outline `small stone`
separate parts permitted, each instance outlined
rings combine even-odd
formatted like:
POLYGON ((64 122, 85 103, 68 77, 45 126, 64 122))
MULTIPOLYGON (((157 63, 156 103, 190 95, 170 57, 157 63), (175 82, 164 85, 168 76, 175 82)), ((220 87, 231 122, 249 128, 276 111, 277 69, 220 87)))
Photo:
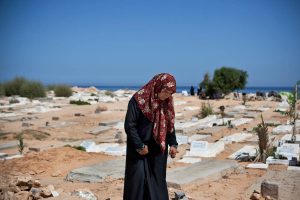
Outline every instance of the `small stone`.
POLYGON ((59 119, 59 117, 52 117, 53 122, 54 121, 58 121, 59 119))
POLYGON ((53 177, 57 177, 61 175, 61 172, 60 171, 56 171, 52 173, 51 176, 53 177))
POLYGON ((33 183, 33 187, 40 187, 41 185, 41 183, 37 180, 36 179, 33 183))
POLYGON ((29 151, 40 152, 40 148, 30 147, 29 146, 29 151))
POLYGON ((30 176, 31 175, 35 175, 37 173, 34 171, 29 171, 30 176))
POLYGON ((30 195, 31 194, 27 191, 21 191, 15 194, 16 200, 28 200, 30 195))
POLYGON ((10 183, 9 186, 9 191, 16 193, 20 192, 21 190, 19 187, 14 184, 10 183))
POLYGON ((32 196, 36 199, 40 197, 41 190, 38 188, 36 188, 32 187, 30 191, 32 196))
POLYGON ((42 188, 41 191, 40 196, 44 198, 47 198, 52 196, 52 194, 50 190, 46 187, 42 188))
POLYGON ((85 116, 80 113, 75 113, 74 116, 80 117, 81 116, 85 116))
POLYGON ((260 192, 256 190, 254 190, 253 193, 261 194, 260 193, 260 192))
POLYGON ((46 171, 43 169, 38 169, 36 170, 35 170, 37 174, 40 174, 46 171))
POLYGON ((252 200, 259 200, 261 196, 260 194, 256 193, 252 193, 251 197, 249 198, 252 200))
POLYGON ((209 184, 209 187, 212 187, 212 184, 209 184))
POLYGON ((179 200, 184 198, 185 197, 185 193, 181 191, 176 191, 178 192, 174 192, 175 196, 175 200, 179 200))
POLYGON ((266 200, 273 200, 270 196, 266 196, 265 199, 266 200))
POLYGON ((33 177, 27 176, 28 177, 24 176, 23 177, 19 177, 18 176, 16 185, 19 186, 27 186, 31 188, 33 183, 32 178, 33 177))
POLYGON ((29 127, 31 125, 29 123, 23 122, 22 125, 22 127, 29 127))
POLYGON ((23 191, 29 191, 31 187, 27 186, 19 186, 20 190, 23 191))

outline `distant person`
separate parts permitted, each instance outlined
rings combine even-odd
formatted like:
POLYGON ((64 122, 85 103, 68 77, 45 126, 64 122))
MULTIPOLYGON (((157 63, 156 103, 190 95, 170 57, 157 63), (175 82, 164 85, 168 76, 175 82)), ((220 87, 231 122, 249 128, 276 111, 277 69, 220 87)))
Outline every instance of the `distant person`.
POLYGON ((129 102, 125 120, 125 129, 127 136, 127 148, 125 174, 123 200, 168 200, 169 198, 166 180, 166 170, 168 153, 174 159, 177 152, 177 144, 174 126, 175 113, 174 111, 172 94, 176 93, 176 83, 175 79, 171 74, 163 73, 155 76, 145 85, 133 95, 129 102), (168 152, 168 145, 170 148, 168 152))
POLYGON ((190 92, 191 96, 194 96, 195 95, 194 91, 194 87, 192 86, 191 85, 190 92))

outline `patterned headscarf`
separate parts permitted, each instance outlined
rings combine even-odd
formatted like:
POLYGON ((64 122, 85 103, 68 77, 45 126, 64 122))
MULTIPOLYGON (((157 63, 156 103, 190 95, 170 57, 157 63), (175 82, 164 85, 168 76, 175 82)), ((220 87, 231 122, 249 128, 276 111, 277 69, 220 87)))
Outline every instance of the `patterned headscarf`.
POLYGON ((156 75, 145 85, 138 91, 133 95, 138 104, 138 106, 147 119, 154 123, 153 132, 153 136, 157 144, 159 144, 162 152, 166 151, 165 150, 165 146, 166 134, 174 132, 174 120, 175 114, 174 109, 173 100, 172 96, 164 100, 158 99, 158 95, 163 89, 167 89, 168 91, 172 92, 172 94, 176 92, 176 83, 175 78, 171 75, 167 73, 162 73, 156 75))

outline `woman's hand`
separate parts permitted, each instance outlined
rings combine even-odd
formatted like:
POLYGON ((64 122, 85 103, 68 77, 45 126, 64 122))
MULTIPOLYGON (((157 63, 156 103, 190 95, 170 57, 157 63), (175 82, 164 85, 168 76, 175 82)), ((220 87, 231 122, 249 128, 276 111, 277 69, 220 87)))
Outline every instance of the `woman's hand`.
POLYGON ((176 157, 176 153, 178 153, 177 148, 173 146, 171 146, 169 152, 169 153, 171 157, 171 158, 175 158, 176 157))
POLYGON ((145 144, 143 149, 138 151, 139 154, 141 155, 145 155, 149 153, 148 148, 147 144, 146 146, 145 144))

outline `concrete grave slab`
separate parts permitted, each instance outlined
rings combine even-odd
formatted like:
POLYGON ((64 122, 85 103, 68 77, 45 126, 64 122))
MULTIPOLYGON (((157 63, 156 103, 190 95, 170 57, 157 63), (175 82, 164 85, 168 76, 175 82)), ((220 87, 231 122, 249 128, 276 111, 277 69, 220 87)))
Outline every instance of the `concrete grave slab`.
POLYGON ((189 143, 188 142, 188 136, 186 136, 178 134, 177 136, 176 134, 176 139, 178 143, 178 145, 185 144, 189 143))
POLYGON ((276 127, 272 130, 272 134, 291 134, 293 129, 293 126, 291 125, 280 125, 276 127))
POLYGON ((202 135, 196 134, 198 135, 193 135, 188 138, 188 143, 192 143, 191 142, 200 140, 210 137, 210 135, 202 135))
POLYGON ((209 143, 205 141, 193 141, 191 144, 191 149, 190 151, 186 151, 185 155, 182 157, 214 157, 219 153, 223 151, 225 147, 224 143, 220 141, 215 143, 209 143))
POLYGON ((252 137, 253 135, 254 134, 246 133, 237 133, 227 136, 224 137, 219 140, 225 142, 225 144, 229 144, 233 142, 241 142, 246 140, 247 139, 252 137))
POLYGON ((267 126, 276 126, 280 125, 280 122, 276 120, 266 120, 265 123, 267 126))
POLYGON ((169 171, 167 171, 167 181, 168 185, 177 189, 182 189, 182 188, 191 184, 194 183, 200 184, 205 183, 208 181, 212 181, 220 179, 224 175, 232 172, 238 167, 238 163, 236 161, 222 160, 207 160, 209 161, 198 162, 189 166, 177 168, 169 171))
POLYGON ((289 160, 283 159, 275 159, 275 158, 271 156, 266 159, 266 164, 278 164, 289 165, 289 160))
POLYGON ((246 168, 259 169, 268 169, 268 164, 260 163, 251 163, 247 165, 246 168))
POLYGON ((95 127, 87 131, 86 133, 91 133, 89 134, 97 135, 101 133, 105 132, 112 129, 110 128, 112 127, 104 126, 97 126, 99 127, 95 127))
POLYGON ((7 142, 0 144, 0 150, 8 149, 13 148, 19 147, 18 146, 18 141, 10 141, 8 142, 7 142))
POLYGON ((245 146, 239 150, 229 156, 228 159, 234 159, 239 155, 243 153, 247 153, 251 156, 255 156, 257 151, 256 149, 257 147, 251 145, 247 145, 245 146))
POLYGON ((118 120, 110 120, 112 121, 107 121, 99 122, 99 126, 113 126, 122 121, 118 120))
POLYGON ((245 124, 246 124, 254 119, 248 118, 239 118, 241 119, 236 119, 231 121, 231 124, 234 126, 239 126, 245 124))
POLYGON ((287 170, 292 171, 300 171, 300 167, 298 166, 288 166, 287 170))
MULTIPOLYGON (((286 134, 285 136, 284 134, 280 140, 284 142, 287 141, 291 141, 292 135, 293 134, 286 134)), ((296 135, 296 140, 294 141, 300 142, 300 134, 296 134, 295 137, 296 135)))
POLYGON ((101 182, 106 181, 104 180, 108 178, 111 179, 119 179, 124 177, 125 171, 125 159, 117 159, 119 160, 114 160, 108 161, 93 165, 75 169, 68 173, 66 180, 70 181, 89 182, 93 183, 94 182, 101 182))
POLYGON ((184 163, 188 163, 192 164, 195 163, 200 162, 203 160, 200 158, 186 157, 185 157, 181 159, 176 162, 184 163))
POLYGON ((8 156, 8 154, 0 152, 0 158, 4 158, 8 156))
POLYGON ((288 158, 288 160, 291 160, 292 157, 296 157, 299 158, 299 144, 284 143, 279 147, 277 147, 277 154, 282 155, 288 158))

